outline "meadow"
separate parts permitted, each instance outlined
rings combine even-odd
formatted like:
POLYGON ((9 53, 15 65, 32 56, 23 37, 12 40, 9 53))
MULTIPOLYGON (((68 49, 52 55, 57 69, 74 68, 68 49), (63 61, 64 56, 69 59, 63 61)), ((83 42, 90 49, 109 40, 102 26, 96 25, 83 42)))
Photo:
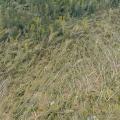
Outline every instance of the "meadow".
POLYGON ((10 0, 0 0, 0 120, 120 120, 120 5, 120 0, 66 0, 62 1, 58 0, 10 0))

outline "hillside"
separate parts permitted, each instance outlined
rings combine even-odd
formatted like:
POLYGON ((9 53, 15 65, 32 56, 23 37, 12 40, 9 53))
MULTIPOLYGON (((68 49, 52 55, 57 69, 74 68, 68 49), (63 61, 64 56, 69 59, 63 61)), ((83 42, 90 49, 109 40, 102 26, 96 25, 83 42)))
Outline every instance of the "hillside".
MULTIPOLYGON (((62 34, 58 35, 57 31, 52 32, 44 41, 32 41, 27 35, 20 39, 21 40, 14 39, 0 43, 0 111, 0 120, 120 120, 120 8, 112 8, 114 9, 102 10, 88 16, 84 16, 80 19, 78 18, 74 18, 67 21, 61 21, 62 29, 65 34, 61 35, 62 34)), ((0 31, 0 36, 2 36, 6 30, 1 28, 0 31)))

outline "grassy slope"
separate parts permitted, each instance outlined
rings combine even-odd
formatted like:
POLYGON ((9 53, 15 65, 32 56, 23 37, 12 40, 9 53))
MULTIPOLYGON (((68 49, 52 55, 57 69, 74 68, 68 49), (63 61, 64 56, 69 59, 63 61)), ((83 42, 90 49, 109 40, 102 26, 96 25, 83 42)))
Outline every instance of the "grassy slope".
POLYGON ((113 10, 105 11, 96 15, 94 15, 89 19, 83 18, 83 20, 75 20, 65 23, 63 27, 66 33, 65 37, 55 37, 54 33, 50 34, 48 46, 46 48, 42 42, 39 44, 28 40, 20 41, 13 40, 8 43, 0 44, 0 97, 0 119, 3 120, 70 120, 87 120, 88 116, 92 115, 96 116, 100 120, 119 120, 120 116, 120 13, 120 9, 115 9, 113 10))

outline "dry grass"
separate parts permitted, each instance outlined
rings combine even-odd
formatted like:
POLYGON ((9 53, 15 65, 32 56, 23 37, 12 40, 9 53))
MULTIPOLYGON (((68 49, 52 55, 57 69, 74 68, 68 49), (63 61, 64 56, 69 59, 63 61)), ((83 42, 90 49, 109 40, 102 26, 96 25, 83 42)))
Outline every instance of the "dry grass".
POLYGON ((120 9, 115 9, 113 10, 109 10, 101 14, 94 16, 94 14, 92 19, 87 18, 83 18, 83 20, 73 20, 68 22, 63 25, 66 35, 62 37, 54 37, 54 39, 49 42, 47 47, 44 47, 44 43, 36 43, 32 41, 26 40, 22 41, 12 40, 8 43, 0 44, 0 95, 5 93, 2 97, 0 104, 0 119, 3 120, 70 120, 119 120, 120 116, 120 13, 120 9), (3 90, 1 93, 1 87, 3 83, 6 83, 3 90))

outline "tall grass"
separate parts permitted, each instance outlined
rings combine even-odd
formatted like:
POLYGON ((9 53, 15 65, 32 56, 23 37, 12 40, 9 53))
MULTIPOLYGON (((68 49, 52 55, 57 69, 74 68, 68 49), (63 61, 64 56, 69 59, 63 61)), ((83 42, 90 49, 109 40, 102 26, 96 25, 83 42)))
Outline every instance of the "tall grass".
MULTIPOLYGON (((82 18, 82 20, 77 19, 73 19, 65 23, 63 27, 66 34, 61 36, 55 33, 59 31, 54 31, 49 39, 49 44, 45 44, 41 40, 39 44, 36 41, 32 41, 28 38, 24 37, 24 41, 19 41, 13 38, 10 42, 6 42, 0 45, 0 95, 2 95, 0 100, 0 119, 3 120, 71 120, 97 120, 119 120, 120 116, 120 53, 120 13, 120 9, 118 8, 112 10, 112 9, 105 11, 99 12, 88 19, 87 17, 82 18)), ((32 32, 29 34, 33 34, 32 32)))
POLYGON ((25 34, 35 40, 35 39, 40 40, 44 38, 44 36, 46 40, 49 35, 50 31, 50 28, 54 26, 53 30, 58 28, 58 31, 59 29, 61 34, 61 23, 63 20, 67 21, 75 17, 82 17, 80 16, 91 14, 95 12, 100 9, 105 9, 107 8, 119 6, 120 0, 57 0, 59 1, 53 0, 24 0, 14 1, 4 0, 6 1, 1 1, 0 7, 1 11, 1 17, 0 24, 3 28, 7 28, 10 29, 11 33, 9 33, 11 37, 12 36, 18 38, 24 35, 25 37, 25 34), (28 34, 31 33, 32 31, 32 34, 28 34))

